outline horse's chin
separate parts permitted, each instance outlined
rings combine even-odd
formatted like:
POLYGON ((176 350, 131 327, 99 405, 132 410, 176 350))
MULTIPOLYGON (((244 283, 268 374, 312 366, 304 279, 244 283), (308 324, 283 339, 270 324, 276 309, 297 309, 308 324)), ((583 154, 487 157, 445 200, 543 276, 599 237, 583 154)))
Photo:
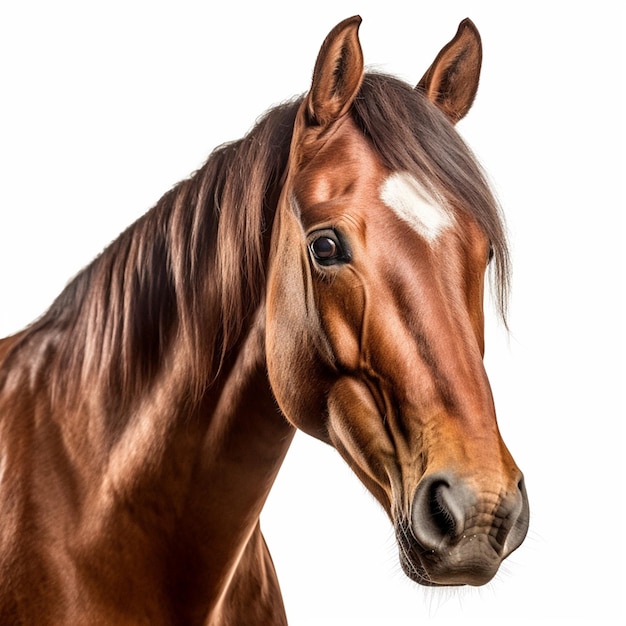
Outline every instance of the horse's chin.
POLYGON ((473 586, 481 586, 486 584, 492 580, 497 570, 486 572, 474 568, 463 571, 459 571, 442 575, 440 580, 436 580, 432 577, 437 574, 431 574, 422 564, 409 563, 405 560, 401 558, 401 565, 404 572, 410 580, 422 586, 434 588, 473 586))

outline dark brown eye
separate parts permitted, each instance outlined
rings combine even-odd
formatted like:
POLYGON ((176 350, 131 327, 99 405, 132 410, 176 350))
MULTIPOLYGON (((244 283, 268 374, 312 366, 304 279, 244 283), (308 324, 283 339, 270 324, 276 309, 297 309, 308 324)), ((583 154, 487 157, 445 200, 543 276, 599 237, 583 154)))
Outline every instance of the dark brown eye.
POLYGON ((328 237, 320 237, 311 244, 311 248, 315 257, 321 260, 327 260, 337 256, 338 252, 338 245, 334 240, 328 237))
POLYGON ((313 234, 309 241, 309 249, 314 260, 319 264, 325 266, 333 265, 337 263, 350 261, 340 239, 333 229, 327 229, 313 234))

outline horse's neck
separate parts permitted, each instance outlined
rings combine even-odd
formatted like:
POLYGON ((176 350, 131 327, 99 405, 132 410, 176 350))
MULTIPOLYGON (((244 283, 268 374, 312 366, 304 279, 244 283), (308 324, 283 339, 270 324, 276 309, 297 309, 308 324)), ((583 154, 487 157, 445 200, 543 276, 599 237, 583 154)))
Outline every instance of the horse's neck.
MULTIPOLYGON (((266 376, 263 317, 261 308, 240 348, 196 407, 190 409, 182 376, 185 366, 172 358, 170 366, 158 375, 147 394, 134 402, 131 414, 120 416, 118 432, 111 431, 112 417, 96 402, 73 414, 59 411, 50 415, 46 425, 31 425, 32 445, 40 448, 31 457, 40 461, 20 468, 29 475, 19 485, 29 484, 30 493, 23 500, 34 508, 15 514, 37 528, 34 538, 19 537, 27 531, 16 523, 15 540, 25 539, 34 553, 15 557, 48 558, 49 545, 71 545, 73 555, 101 565, 92 583, 100 596, 132 596, 161 593, 176 580, 175 603, 184 605, 169 609, 185 612, 195 607, 200 614, 223 598, 252 537, 258 535, 258 517, 293 436, 293 430, 276 409, 266 376), (131 563, 134 570, 126 578, 113 574, 131 563)), ((58 561, 69 567, 67 553, 58 561)), ((43 408, 34 411, 41 420, 43 408)))
POLYGON ((210 418, 198 457, 191 489, 184 514, 190 521, 183 538, 185 546, 193 550, 194 562, 206 564, 205 571, 199 573, 183 563, 182 577, 188 579, 184 588, 203 597, 187 599, 191 605, 195 600, 207 601, 218 606, 231 581, 240 562, 251 556, 244 551, 258 527, 259 515, 292 439, 294 430, 279 413, 267 382, 264 345, 264 326, 260 315, 257 323, 253 326, 224 381, 217 399, 207 396, 204 409, 210 418), (218 592, 218 596, 209 599, 206 592, 209 588, 218 592), (205 581, 197 589, 197 580, 205 581))
MULTIPOLYGON (((153 464, 156 471, 146 475, 149 486, 159 490, 161 500, 157 504, 151 499, 145 501, 147 514, 152 517, 158 505, 160 519, 170 521, 175 549, 169 557, 168 567, 170 574, 174 573, 179 587, 175 598, 182 612, 194 609, 199 616, 210 606, 219 606, 240 565, 245 569, 250 550, 247 543, 257 541, 259 515, 292 439, 294 431, 277 409, 267 380, 264 341, 264 315, 261 307, 238 352, 206 394, 199 406, 190 415, 176 415, 176 406, 185 404, 174 396, 169 400, 169 414, 155 415, 150 426, 138 427, 142 432, 152 428, 155 454, 147 453, 144 459, 137 459, 135 480, 130 473, 125 479, 130 485, 137 485, 136 477, 153 464)), ((129 496, 136 511, 143 501, 144 487, 129 496)), ((129 437, 129 451, 140 435, 129 437)))

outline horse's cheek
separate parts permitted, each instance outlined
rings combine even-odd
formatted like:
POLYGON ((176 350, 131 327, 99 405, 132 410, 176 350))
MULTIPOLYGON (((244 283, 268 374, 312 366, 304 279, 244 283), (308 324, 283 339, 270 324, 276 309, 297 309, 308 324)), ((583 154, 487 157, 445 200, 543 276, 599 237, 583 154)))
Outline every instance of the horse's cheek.
POLYGON ((326 411, 322 369, 315 355, 312 342, 305 328, 298 324, 298 320, 289 314, 289 308, 275 308, 268 306, 266 329, 266 357, 268 377, 272 391, 280 409, 291 424, 313 436, 326 440, 326 426, 324 418, 326 411))
POLYGON ((321 323, 323 327, 325 337, 327 338, 334 365, 344 371, 355 371, 359 368, 360 360, 360 343, 359 328, 352 324, 350 320, 343 316, 336 310, 335 311, 330 305, 322 316, 321 323))

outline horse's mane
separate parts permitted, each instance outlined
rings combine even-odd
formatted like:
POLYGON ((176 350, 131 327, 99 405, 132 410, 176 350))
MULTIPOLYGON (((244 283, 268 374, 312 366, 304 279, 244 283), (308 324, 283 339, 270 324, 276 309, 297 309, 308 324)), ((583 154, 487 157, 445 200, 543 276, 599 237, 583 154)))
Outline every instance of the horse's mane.
POLYGON ((50 380, 63 394, 79 381, 95 390, 94 378, 104 384, 111 398, 133 398, 153 378, 174 339, 185 349, 187 358, 176 362, 188 364, 191 395, 197 397, 216 374, 229 349, 237 343, 243 327, 257 308, 263 294, 267 253, 274 209, 278 200, 280 180, 286 166, 298 100, 276 106, 266 113, 243 139, 219 146, 197 172, 168 191, 155 206, 126 230, 68 284, 41 319, 30 327, 28 335, 62 335, 50 380))
MULTIPOLYGON (((165 194, 156 205, 115 240, 106 250, 72 280, 40 320, 34 323, 21 341, 23 345, 43 333, 57 343, 55 361, 50 369, 50 382, 66 396, 76 383, 93 387, 96 379, 113 398, 133 398, 155 377, 175 340, 187 351, 191 395, 199 395, 216 375, 223 361, 241 339, 242 332, 264 296, 265 275, 273 215, 280 191, 280 181, 286 167, 295 117, 302 97, 269 110, 243 139, 218 147, 199 170, 165 194)), ((508 254, 500 213, 476 160, 445 118, 422 94, 388 75, 367 73, 352 111, 353 118, 389 168, 412 171, 424 183, 435 186, 452 205, 470 211, 492 242, 498 300, 504 314, 508 280, 508 254)))

